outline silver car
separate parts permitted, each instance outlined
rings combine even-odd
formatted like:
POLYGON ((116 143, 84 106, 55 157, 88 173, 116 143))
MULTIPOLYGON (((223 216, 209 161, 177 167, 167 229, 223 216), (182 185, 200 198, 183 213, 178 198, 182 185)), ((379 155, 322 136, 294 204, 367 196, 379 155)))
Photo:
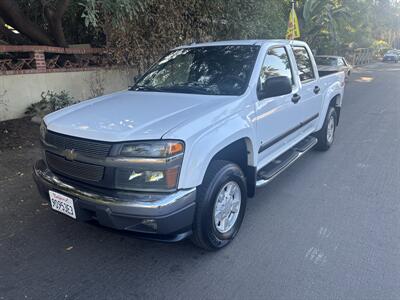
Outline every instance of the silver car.
POLYGON ((336 56, 316 56, 315 58, 318 68, 319 72, 338 72, 342 71, 345 72, 346 78, 346 80, 348 80, 351 74, 352 70, 352 66, 348 63, 344 57, 336 56))
POLYGON ((400 54, 399 50, 390 50, 384 55, 383 60, 385 62, 393 62, 398 63, 400 59, 400 54))

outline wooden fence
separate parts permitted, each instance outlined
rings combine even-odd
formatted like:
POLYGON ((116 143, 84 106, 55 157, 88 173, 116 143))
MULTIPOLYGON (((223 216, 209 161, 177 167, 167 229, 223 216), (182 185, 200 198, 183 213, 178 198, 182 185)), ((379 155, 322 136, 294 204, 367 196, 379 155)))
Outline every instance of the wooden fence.
POLYGON ((354 66, 358 66, 362 65, 369 64, 375 60, 375 52, 373 49, 369 48, 358 48, 360 49, 355 49, 351 56, 351 59, 349 60, 352 64, 354 66))

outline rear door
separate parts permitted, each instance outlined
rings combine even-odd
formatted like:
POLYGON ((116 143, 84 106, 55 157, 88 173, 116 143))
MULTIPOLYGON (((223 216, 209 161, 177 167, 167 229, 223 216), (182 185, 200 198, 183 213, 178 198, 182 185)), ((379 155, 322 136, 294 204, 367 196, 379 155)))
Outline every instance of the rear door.
POLYGON ((322 96, 322 91, 328 87, 320 86, 319 83, 318 72, 315 64, 312 59, 312 55, 307 47, 303 46, 292 46, 293 52, 296 61, 301 87, 298 93, 300 97, 300 99, 297 104, 296 112, 301 126, 300 132, 304 134, 310 132, 311 129, 316 127, 317 121, 322 104, 323 97, 322 96))

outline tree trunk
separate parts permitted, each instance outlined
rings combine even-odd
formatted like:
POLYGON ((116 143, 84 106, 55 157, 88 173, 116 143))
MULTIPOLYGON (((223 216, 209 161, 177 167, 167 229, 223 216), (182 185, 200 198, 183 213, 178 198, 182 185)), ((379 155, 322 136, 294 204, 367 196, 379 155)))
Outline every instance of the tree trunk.
POLYGON ((65 38, 64 32, 62 24, 62 19, 68 6, 69 6, 70 0, 59 0, 56 5, 55 10, 53 10, 49 7, 45 5, 44 12, 45 10, 46 19, 48 20, 50 29, 53 36, 55 40, 57 45, 61 47, 68 47, 68 44, 65 38))
POLYGON ((34 23, 27 18, 23 13, 15 1, 16 0, 0 0, 0 14, 7 23, 10 19, 11 26, 31 39, 31 40, 40 44, 49 45, 54 45, 54 43, 49 35, 42 29, 34 23))

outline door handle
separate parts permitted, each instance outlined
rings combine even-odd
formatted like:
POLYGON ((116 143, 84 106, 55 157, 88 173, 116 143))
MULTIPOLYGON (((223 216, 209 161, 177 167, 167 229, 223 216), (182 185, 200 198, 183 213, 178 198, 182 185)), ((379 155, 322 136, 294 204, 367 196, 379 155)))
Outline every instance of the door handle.
POLYGON ((294 94, 292 98, 292 102, 294 103, 298 103, 301 98, 302 97, 298 94, 294 94))
POLYGON ((320 90, 321 89, 317 86, 315 86, 314 91, 315 94, 319 94, 320 90))

